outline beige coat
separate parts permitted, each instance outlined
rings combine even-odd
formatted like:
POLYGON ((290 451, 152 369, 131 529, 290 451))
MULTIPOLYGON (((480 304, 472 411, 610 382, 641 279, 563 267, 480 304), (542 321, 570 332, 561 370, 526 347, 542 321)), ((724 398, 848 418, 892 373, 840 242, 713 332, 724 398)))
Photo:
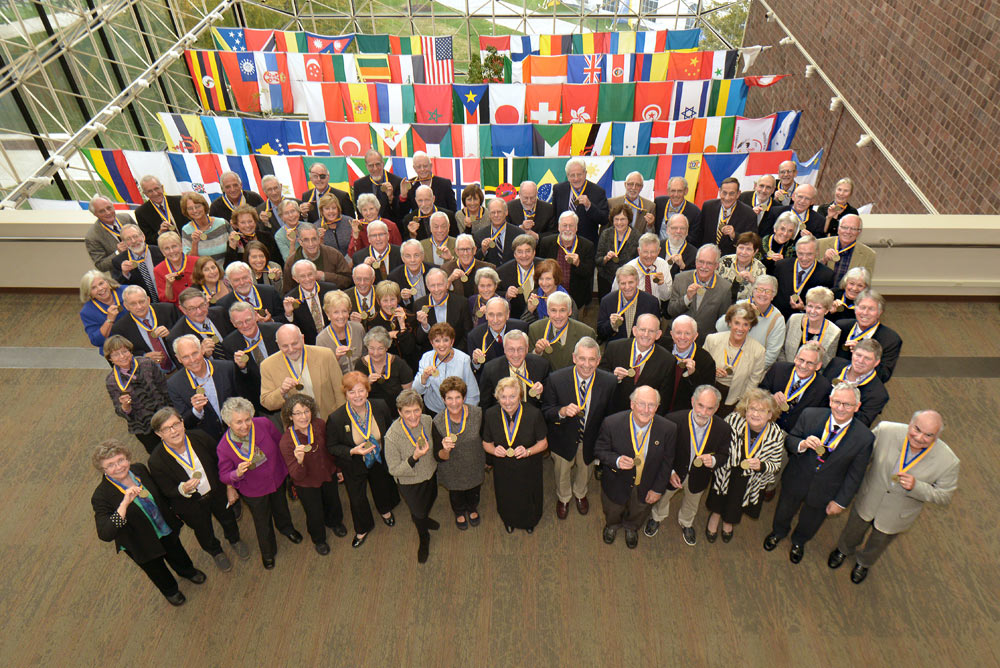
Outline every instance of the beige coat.
MULTIPOLYGON (((317 406, 317 417, 326 420, 331 413, 345 403, 345 396, 342 385, 342 373, 334 354, 329 348, 304 345, 307 366, 317 406)), ((261 381, 261 406, 272 411, 280 410, 284 403, 285 399, 280 390, 282 381, 290 376, 285 364, 282 353, 277 352, 264 360, 260 365, 261 381)))
MULTIPOLYGON (((806 317, 804 313, 794 313, 787 320, 785 343, 777 361, 793 362, 796 354, 802 343, 802 336, 803 328, 806 322, 806 317)), ((828 324, 820 342, 823 352, 821 366, 826 367, 836 354, 841 333, 840 329, 828 320, 828 324)))
MULTIPOLYGON (((867 269, 870 276, 874 277, 874 270, 876 259, 876 255, 873 249, 858 241, 853 251, 849 268, 850 269, 860 266, 867 269)), ((818 241, 817 252, 817 258, 821 260, 826 251, 835 247, 837 240, 837 236, 823 238, 818 241)), ((824 264, 832 270, 836 267, 834 262, 824 262, 824 264)))
MULTIPOLYGON (((760 343, 753 339, 747 337, 739 362, 735 367, 727 395, 724 399, 724 403, 728 405, 735 405, 747 390, 758 387, 766 371, 766 350, 760 343)), ((729 331, 707 335, 704 344, 704 349, 712 356, 715 361, 717 369, 723 369, 727 366, 726 357, 726 348, 729 338, 729 331)))

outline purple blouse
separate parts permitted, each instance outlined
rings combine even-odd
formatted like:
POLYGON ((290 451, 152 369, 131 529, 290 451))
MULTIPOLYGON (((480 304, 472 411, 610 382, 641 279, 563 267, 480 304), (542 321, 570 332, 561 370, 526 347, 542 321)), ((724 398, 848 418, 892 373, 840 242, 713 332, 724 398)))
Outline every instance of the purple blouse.
POLYGON ((273 493, 280 488, 288 474, 287 468, 278 446, 281 436, 276 426, 268 418, 256 417, 253 421, 256 445, 265 457, 266 461, 244 474, 242 478, 237 475, 236 468, 244 460, 239 457, 224 434, 217 447, 217 452, 219 463, 219 478, 224 484, 231 485, 244 496, 259 497, 273 493))

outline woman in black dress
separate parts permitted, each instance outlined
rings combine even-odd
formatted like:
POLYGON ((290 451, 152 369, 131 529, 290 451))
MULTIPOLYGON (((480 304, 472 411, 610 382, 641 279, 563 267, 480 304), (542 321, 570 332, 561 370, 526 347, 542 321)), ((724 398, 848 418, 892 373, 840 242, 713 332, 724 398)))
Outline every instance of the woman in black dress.
POLYGON ((127 422, 129 432, 140 441, 148 453, 152 453, 159 444, 160 439, 153 431, 150 421, 155 412, 163 407, 172 405, 168 394, 166 378, 158 364, 148 357, 133 357, 133 344, 121 335, 110 335, 104 343, 104 355, 113 368, 106 378, 106 388, 116 413, 127 422))
POLYGON ((541 518, 543 507, 542 453, 547 449, 546 426, 540 411, 532 405, 521 403, 521 380, 507 376, 497 383, 494 394, 498 403, 486 412, 483 422, 483 447, 493 465, 497 510, 509 534, 516 528, 524 529, 530 534, 541 518))
MULTIPOLYGON (((365 322, 367 328, 383 327, 392 341, 388 351, 407 361, 411 368, 415 367, 419 356, 414 332, 417 325, 416 317, 404 309, 400 304, 400 286, 393 281, 385 280, 375 285, 375 314, 365 322)), ((394 396, 392 402, 396 401, 394 396)))
POLYGON ((384 327, 376 325, 364 336, 363 343, 369 354, 360 357, 354 368, 368 377, 368 385, 371 399, 378 399, 386 403, 393 420, 398 416, 395 406, 395 401, 400 392, 411 387, 414 376, 412 369, 406 361, 398 356, 388 352, 392 341, 384 327))

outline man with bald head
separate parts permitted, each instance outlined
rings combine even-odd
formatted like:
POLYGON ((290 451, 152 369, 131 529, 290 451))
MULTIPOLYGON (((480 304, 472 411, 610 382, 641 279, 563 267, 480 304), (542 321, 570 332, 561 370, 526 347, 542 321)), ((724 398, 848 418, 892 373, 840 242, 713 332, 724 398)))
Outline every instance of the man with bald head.
MULTIPOLYGON (((668 225, 673 216, 680 214, 684 216, 688 227, 688 232, 701 228, 701 209, 688 199, 689 185, 684 177, 671 177, 668 182, 666 196, 659 196, 654 199, 654 225, 641 228, 642 233, 650 232, 656 234, 661 241, 666 241, 668 234, 668 225)), ((688 240, 694 245, 694 239, 688 240)), ((695 244, 692 249, 696 248, 695 244)))
POLYGON ((939 438, 944 428, 942 415, 932 410, 922 410, 914 413, 908 425, 896 422, 881 422, 873 431, 875 438, 871 462, 836 547, 829 555, 828 566, 836 569, 849 557, 855 557, 855 564, 851 572, 851 581, 858 585, 867 577, 868 571, 894 539, 913 525, 926 503, 947 505, 957 489, 960 461, 948 445, 939 438), (870 529, 867 542, 860 547, 870 529))
POLYGON ((289 394, 303 393, 313 397, 317 405, 316 417, 324 420, 335 410, 346 402, 342 384, 342 373, 333 351, 326 347, 306 345, 301 331, 296 325, 288 324, 280 327, 274 336, 278 349, 260 364, 261 387, 260 402, 265 409, 273 411, 280 410, 289 394))
POLYGON ((609 212, 619 206, 623 206, 630 220, 630 224, 637 230, 641 229, 640 234, 645 232, 645 228, 655 228, 654 202, 640 195, 645 183, 641 173, 634 171, 627 175, 624 185, 625 191, 623 195, 610 198, 608 202, 609 212))
POLYGON ((448 276, 451 291, 455 294, 469 298, 478 291, 474 280, 477 272, 481 269, 486 268, 494 269, 494 265, 476 258, 476 241, 472 234, 462 233, 454 241, 454 257, 443 264, 441 268, 448 276))
POLYGON ((573 157, 567 161, 565 167, 566 181, 557 184, 553 187, 552 200, 556 214, 569 210, 574 211, 579 218, 579 233, 596 245, 600 229, 608 223, 609 209, 608 201, 604 188, 587 179, 587 165, 580 157, 573 157))
POLYGON ((864 267, 868 272, 869 276, 873 276, 876 258, 875 253, 870 247, 860 242, 859 238, 863 228, 861 217, 855 214, 848 214, 841 219, 835 236, 827 237, 819 240, 817 248, 817 255, 820 261, 834 271, 834 285, 839 285, 848 271, 856 267, 864 267))
MULTIPOLYGON (((500 296, 493 296, 486 304, 484 310, 485 322, 475 327, 467 334, 466 349, 470 355, 475 370, 479 372, 492 360, 504 355, 504 337, 512 331, 517 330, 527 333, 528 329, 528 324, 522 320, 510 318, 510 306, 508 301, 500 296)), ((486 392, 480 404, 484 409, 489 406, 485 406, 486 392)), ((546 361, 546 370, 548 365, 546 361)))
POLYGON ((777 185, 773 193, 773 198, 778 206, 789 206, 792 202, 792 196, 799 186, 795 179, 797 175, 797 165, 795 161, 788 160, 780 163, 778 167, 778 174, 777 185))
POLYGON ((355 199, 366 193, 375 195, 380 205, 379 216, 398 223, 408 209, 403 210, 399 200, 402 179, 396 175, 385 171, 384 158, 376 149, 369 149, 365 154, 364 160, 368 175, 355 180, 352 187, 355 199))
POLYGON ((760 235, 763 237, 773 233, 773 224, 781 214, 787 211, 791 211, 795 214, 800 233, 807 231, 817 238, 824 236, 825 218, 811 208, 816 200, 816 189, 810 184, 800 184, 791 196, 791 205, 775 209, 773 218, 763 221, 759 231, 760 235))
POLYGON ((662 401, 665 407, 664 412, 668 413, 685 408, 690 402, 695 388, 701 385, 712 385, 715 381, 716 367, 713 357, 698 344, 698 324, 691 316, 681 315, 674 319, 671 324, 669 340, 662 345, 672 352, 676 366, 668 374, 668 378, 664 385, 665 392, 662 401))
POLYGON ((555 212, 552 204, 538 198, 538 185, 532 181, 525 181, 520 184, 517 197, 508 204, 507 218, 508 222, 524 231, 537 237, 544 236, 555 231, 554 226, 555 212))
POLYGON ((770 174, 765 174, 756 179, 753 190, 741 192, 739 200, 751 207, 756 215, 759 230, 765 219, 769 219, 773 229, 774 211, 782 206, 775 203, 773 196, 778 183, 776 177, 770 174))
POLYGON ((432 216, 439 212, 444 213, 448 220, 448 235, 455 237, 459 233, 458 225, 454 217, 454 210, 446 208, 436 203, 435 194, 431 187, 424 185, 419 185, 411 192, 411 197, 415 203, 415 207, 404 216, 401 222, 400 231, 404 239, 411 239, 424 240, 430 236, 430 221, 432 216))
POLYGON ((715 332, 717 319, 724 315, 731 304, 731 283, 716 274, 721 254, 716 244, 707 244, 698 250, 694 268, 679 273, 672 283, 672 290, 667 310, 670 317, 688 315, 697 321, 699 341, 704 341, 704 337, 715 332))
POLYGON ((139 179, 139 187, 146 201, 134 211, 134 215, 137 223, 145 236, 146 243, 152 246, 156 245, 159 234, 168 230, 179 231, 190 219, 181 211, 179 195, 167 195, 161 182, 156 176, 148 174, 139 179))
MULTIPOLYGON (((662 335, 659 316, 647 313, 637 316, 629 337, 608 342, 601 360, 601 367, 614 374, 618 383, 612 398, 609 413, 617 412, 629 408, 629 397, 636 386, 647 385, 653 387, 661 392, 661 396, 672 393, 673 372, 676 366, 675 361, 671 354, 658 343, 662 335)), ((661 403, 660 412, 665 413, 667 408, 661 403)))
POLYGON ((418 186, 423 185, 430 187, 432 191, 434 204, 440 208, 453 212, 457 209, 456 194, 452 182, 445 178, 433 175, 433 165, 431 157, 423 151, 416 151, 413 155, 412 166, 417 176, 401 181, 399 199, 404 211, 412 210, 417 206, 414 200, 414 191, 418 186))
POLYGON ((246 204, 255 208, 263 203, 263 199, 256 193, 245 189, 240 176, 235 172, 229 171, 222 174, 219 180, 222 190, 222 196, 213 201, 209 208, 208 216, 221 218, 226 221, 230 220, 234 209, 241 204, 246 204))
POLYGON ((122 239, 122 225, 135 223, 128 213, 117 213, 111 200, 103 196, 96 196, 90 201, 89 210, 96 218, 92 226, 85 235, 85 246, 96 268, 105 272, 110 272, 112 268, 112 260, 117 256, 127 251, 128 243, 122 239))

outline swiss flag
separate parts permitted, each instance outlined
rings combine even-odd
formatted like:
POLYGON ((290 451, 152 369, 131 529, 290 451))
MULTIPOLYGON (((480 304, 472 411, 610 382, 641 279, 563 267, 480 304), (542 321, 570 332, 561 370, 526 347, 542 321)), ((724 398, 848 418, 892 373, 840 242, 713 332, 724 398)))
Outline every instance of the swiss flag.
POLYGON ((597 119, 598 102, 600 89, 600 84, 563 84, 562 93, 562 122, 567 123, 595 123, 597 119))
POLYGON ((350 156, 363 156, 372 146, 370 127, 368 123, 347 123, 330 122, 327 124, 331 155, 350 156))
POLYGON ((685 121, 658 121, 653 123, 650 141, 650 153, 660 155, 689 153, 693 120, 685 121))
POLYGON ((634 115, 633 121, 664 121, 668 119, 670 114, 670 102, 672 98, 673 82, 637 82, 635 92, 634 115))
POLYGON ((546 124, 556 124, 560 122, 560 115, 563 84, 534 84, 527 87, 525 106, 525 114, 527 123, 546 124))

